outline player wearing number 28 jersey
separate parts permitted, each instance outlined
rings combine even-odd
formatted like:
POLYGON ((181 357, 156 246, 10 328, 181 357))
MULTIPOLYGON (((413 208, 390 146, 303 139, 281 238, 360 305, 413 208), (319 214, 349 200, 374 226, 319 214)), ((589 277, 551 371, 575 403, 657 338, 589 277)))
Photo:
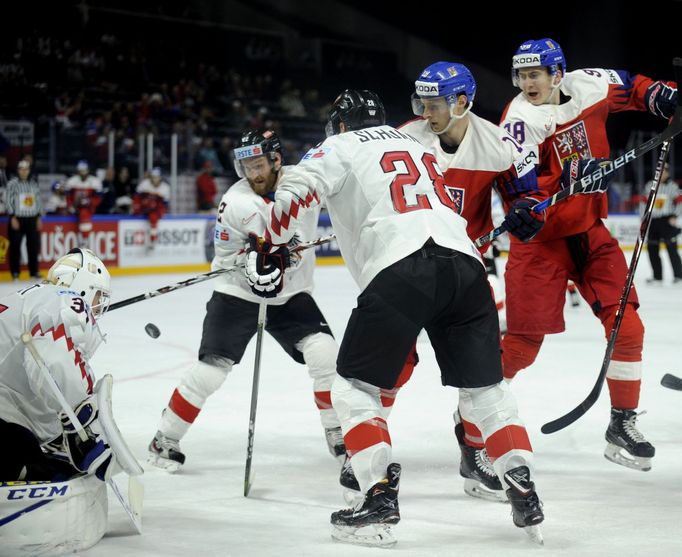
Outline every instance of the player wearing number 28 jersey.
POLYGON ((381 100, 371 91, 346 90, 336 99, 330 112, 325 142, 308 152, 296 167, 286 169, 278 182, 267 234, 274 244, 287 244, 306 211, 324 200, 346 265, 362 290, 345 331, 337 361, 337 376, 332 387, 332 402, 341 423, 346 448, 365 501, 359 507, 332 513, 333 538, 353 543, 384 545, 395 543, 389 527, 399 521, 398 496, 400 465, 391 461, 391 439, 386 421, 382 418, 381 389, 393 389, 421 329, 426 330, 438 361, 442 384, 463 388, 471 399, 472 421, 478 424, 487 447, 500 457, 493 463, 499 478, 514 476, 524 487, 516 502, 525 510, 513 520, 518 527, 535 526, 544 519, 531 479, 532 454, 526 430, 520 420, 513 395, 502 380, 497 313, 478 251, 467 236, 466 223, 446 189, 435 155, 410 136, 387 125, 381 100))

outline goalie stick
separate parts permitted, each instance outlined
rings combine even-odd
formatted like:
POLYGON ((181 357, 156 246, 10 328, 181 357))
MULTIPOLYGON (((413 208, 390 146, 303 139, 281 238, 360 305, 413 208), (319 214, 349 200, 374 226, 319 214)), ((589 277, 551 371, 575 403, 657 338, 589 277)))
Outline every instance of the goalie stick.
MULTIPOLYGON (((569 187, 563 189, 532 207, 536 213, 541 212, 574 194, 581 193, 587 186, 604 177, 611 174, 620 168, 636 160, 664 143, 669 142, 682 131, 682 110, 680 106, 680 97, 678 94, 678 106, 668 126, 661 133, 638 146, 629 150, 603 167, 575 182, 569 187)), ((489 243, 507 230, 500 226, 479 237, 475 242, 476 247, 481 247, 489 243)), ((677 57, 672 60, 677 84, 682 83, 682 58, 677 57)))
MULTIPOLYGON (((153 291, 142 294, 111 304, 107 311, 111 311, 142 301, 165 294, 212 279, 226 273, 232 272, 243 267, 243 265, 238 264, 239 258, 246 252, 243 250, 229 257, 235 266, 228 268, 220 269, 192 277, 171 285, 165 286, 153 291)), ((292 249, 291 252, 295 253, 330 242, 336 238, 334 234, 330 234, 308 242, 302 242, 292 249)))
MULTIPOLYGON (((652 184, 636 242, 618 307, 610 334, 601 368, 595 384, 586 398, 576 407, 566 414, 541 426, 542 433, 549 434, 556 432, 566 427, 581 417, 592 407, 599 397, 606 376, 625 311, 639 259, 650 223, 654 204, 657 195, 663 169, 670 147, 670 142, 666 140, 663 144, 658 160, 653 184, 652 184)), ((677 107, 676 116, 682 115, 682 108, 677 107)))
POLYGON ((661 385, 673 390, 682 391, 682 379, 672 374, 666 373, 661 379, 661 385))

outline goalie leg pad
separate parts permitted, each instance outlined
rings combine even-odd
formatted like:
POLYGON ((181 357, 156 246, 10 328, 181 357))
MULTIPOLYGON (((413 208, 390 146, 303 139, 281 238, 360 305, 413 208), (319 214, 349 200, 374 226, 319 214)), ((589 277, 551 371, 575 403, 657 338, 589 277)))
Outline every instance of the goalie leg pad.
POLYGON ((108 504, 106 484, 93 476, 82 476, 65 482, 0 482, 0 534, 2 555, 36 555, 39 549, 41 555, 61 555, 84 550, 96 544, 103 536, 107 528, 108 504))

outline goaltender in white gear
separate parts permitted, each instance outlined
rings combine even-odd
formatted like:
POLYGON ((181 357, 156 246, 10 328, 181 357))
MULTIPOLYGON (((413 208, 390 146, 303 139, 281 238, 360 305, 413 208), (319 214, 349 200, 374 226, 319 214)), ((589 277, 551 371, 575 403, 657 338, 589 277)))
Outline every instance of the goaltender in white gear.
POLYGON ((96 321, 107 309, 110 293, 110 276, 104 265, 89 249, 76 249, 58 260, 49 271, 47 279, 0 299, 0 435, 11 451, 4 453, 0 463, 0 534, 2 555, 28 555, 36 548, 58 554, 89 548, 102 537, 107 525, 107 500, 106 481, 122 469, 131 474, 141 473, 141 469, 125 444, 111 413, 111 375, 96 383, 89 361, 104 338, 96 321))

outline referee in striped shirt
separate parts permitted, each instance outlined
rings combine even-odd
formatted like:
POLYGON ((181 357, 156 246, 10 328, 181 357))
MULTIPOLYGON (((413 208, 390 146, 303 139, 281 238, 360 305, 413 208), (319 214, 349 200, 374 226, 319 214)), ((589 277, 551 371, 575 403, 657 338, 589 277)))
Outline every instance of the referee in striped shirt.
POLYGON ((13 279, 18 280, 20 272, 20 266, 21 244, 24 236, 26 237, 29 272, 32 278, 41 278, 38 271, 38 255, 40 248, 40 236, 42 205, 40 199, 40 192, 38 184, 34 179, 29 179, 30 171, 30 163, 24 160, 18 163, 18 176, 8 182, 5 201, 9 217, 9 261, 10 269, 13 279))

